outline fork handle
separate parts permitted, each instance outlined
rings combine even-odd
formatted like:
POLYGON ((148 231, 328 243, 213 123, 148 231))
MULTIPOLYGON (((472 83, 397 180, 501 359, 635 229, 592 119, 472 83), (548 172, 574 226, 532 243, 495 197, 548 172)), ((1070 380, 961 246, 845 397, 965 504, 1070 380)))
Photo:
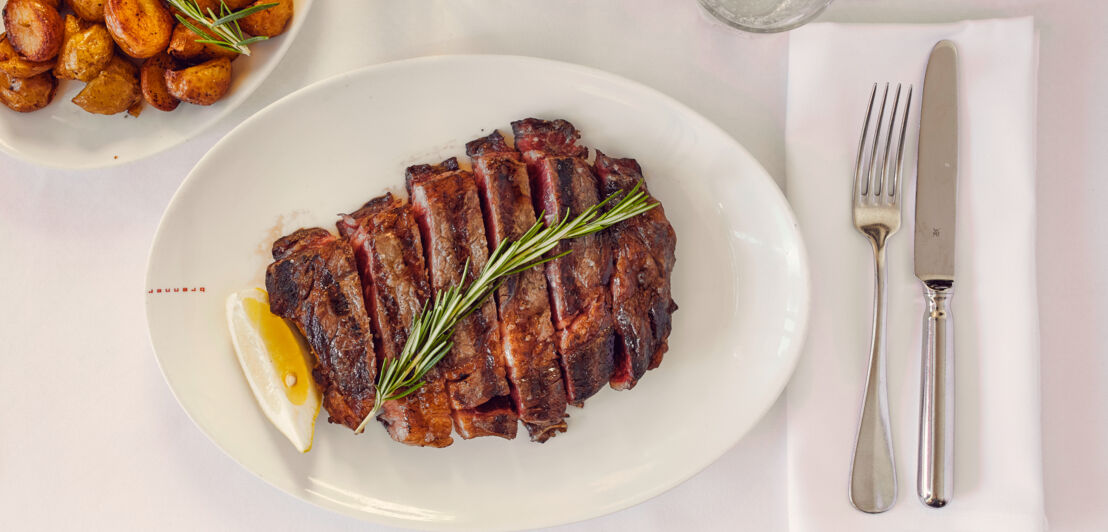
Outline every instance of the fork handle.
POLYGON ((952 283, 931 282, 925 285, 928 302, 928 310, 925 316, 925 334, 922 362, 920 421, 917 484, 918 497, 924 504, 937 508, 944 506, 949 502, 953 487, 954 386, 953 337, 953 323, 949 305, 953 290, 952 283))
POLYGON ((885 331, 887 287, 884 239, 870 242, 874 246, 875 269, 875 286, 872 337, 869 366, 860 421, 852 459, 849 493, 850 502, 859 510, 869 513, 881 513, 891 508, 897 496, 897 487, 887 400, 885 331))

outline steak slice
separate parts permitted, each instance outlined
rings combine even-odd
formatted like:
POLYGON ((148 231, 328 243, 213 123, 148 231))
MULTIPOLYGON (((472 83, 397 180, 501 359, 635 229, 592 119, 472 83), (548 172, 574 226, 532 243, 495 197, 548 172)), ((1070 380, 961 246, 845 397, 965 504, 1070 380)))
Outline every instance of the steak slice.
MULTIPOLYGON (((506 278, 496 294, 500 321, 500 333, 514 405, 534 441, 543 441, 565 429, 566 396, 557 354, 554 349, 554 330, 551 322, 549 300, 543 271, 537 267, 506 278)), ((503 242, 519 239, 535 222, 527 170, 519 153, 507 145, 498 131, 466 144, 467 154, 471 157, 484 211, 490 246, 494 248, 503 242)))
POLYGON ((373 351, 371 328, 364 305, 354 257, 348 244, 321 228, 299 230, 276 241, 271 248, 274 261, 266 270, 266 282, 271 312, 293 321, 308 342, 314 355, 313 377, 323 392, 324 405, 331 421, 355 430, 372 409, 375 397, 376 360, 373 351))
MULTIPOLYGON (((557 350, 562 362, 567 400, 578 406, 604 386, 612 376, 615 337, 612 320, 612 296, 607 285, 612 276, 612 250, 606 234, 598 233, 558 243, 551 256, 567 252, 573 252, 546 264, 545 269, 557 335, 557 350)), ((516 149, 520 150, 530 175, 535 209, 542 212, 547 228, 567 216, 574 217, 600 201, 595 174, 585 161, 588 149, 575 143, 580 135, 571 124, 561 119, 551 122, 533 119, 512 122, 516 149)))
MULTIPOLYGON (((406 341, 412 321, 422 310, 430 297, 430 288, 424 267, 423 252, 418 229, 405 201, 386 194, 368 202, 360 209, 349 215, 343 215, 337 224, 339 233, 351 244, 361 277, 369 319, 376 341, 377 355, 380 361, 399 358, 406 341)), ((411 395, 384 403, 378 419, 383 421, 393 439, 409 445, 443 447, 451 444, 452 418, 442 376, 436 367, 424 377, 424 385, 411 395)))
MULTIPOLYGON (((671 296, 671 276, 675 261, 676 234, 664 213, 663 206, 659 205, 646 213, 624 221, 609 229, 615 256, 615 269, 611 283, 612 300, 618 339, 615 371, 611 379, 611 387, 618 389, 631 389, 647 370, 658 366, 668 348, 668 339, 671 329, 671 315, 678 309, 671 296)), ((595 164, 604 196, 626 193, 637 183, 645 193, 646 185, 639 166, 634 159, 613 159, 597 150, 595 164)))
MULTIPOLYGON (((488 260, 488 248, 477 190, 472 174, 458 169, 456 158, 436 166, 418 165, 407 169, 406 183, 412 202, 412 211, 420 228, 432 289, 436 294, 452 286, 471 282, 488 260), (461 276, 468 263, 466 277, 461 276)), ((506 372, 494 302, 490 299, 457 324, 452 339, 454 346, 440 363, 454 412, 455 428, 463 438, 476 436, 508 423, 497 423, 495 418, 505 413, 496 409, 474 410, 498 396, 508 396, 510 392, 505 376, 506 372)), ((508 438, 514 438, 516 430, 513 420, 510 431, 496 434, 508 438)))
MULTIPOLYGON (((557 348, 564 373, 567 398, 570 403, 580 405, 610 381, 614 362, 614 335, 609 284, 612 272, 612 253, 606 233, 595 234, 560 242, 551 252, 551 256, 570 251, 568 255, 546 263, 545 268, 557 337, 557 348)), ((516 144, 527 164, 536 209, 544 212, 544 220, 548 228, 567 216, 574 217, 600 201, 597 179, 585 159, 587 148, 575 144, 579 134, 569 122, 558 120, 552 122, 530 118, 512 123, 516 144)))

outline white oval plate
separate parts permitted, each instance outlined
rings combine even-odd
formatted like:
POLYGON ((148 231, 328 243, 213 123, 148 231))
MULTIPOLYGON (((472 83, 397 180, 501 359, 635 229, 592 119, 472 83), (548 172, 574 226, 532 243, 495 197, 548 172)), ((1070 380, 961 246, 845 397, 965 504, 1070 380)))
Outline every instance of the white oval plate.
POLYGON ((118 165, 153 155, 191 139, 238 107, 271 73, 295 39, 307 17, 314 0, 294 0, 295 13, 287 31, 278 37, 252 45, 250 56, 240 57, 233 62, 232 84, 228 95, 211 106, 199 106, 183 103, 173 112, 162 112, 146 104, 138 118, 125 113, 107 116, 88 113, 70 101, 84 86, 83 81, 59 80, 58 92, 47 107, 31 113, 17 113, 0 105, 0 150, 31 163, 59 168, 86 169, 118 165))
POLYGON ((791 374, 804 336, 809 300, 806 259, 793 215, 775 183, 743 148, 710 122, 658 92, 604 72, 546 60, 501 56, 451 56, 414 59, 357 70, 305 88, 260 111, 219 142, 186 178, 164 214, 149 257, 146 300, 149 331, 163 374, 182 406, 212 440, 247 469, 290 494, 329 509, 378 523, 432 529, 518 529, 572 522, 625 508, 665 491, 701 470, 736 443, 773 403, 791 374), (223 315, 223 300, 232 290, 262 285, 272 240, 303 225, 333 228, 337 213, 351 211, 373 196, 401 188, 405 166, 464 154, 464 142, 526 116, 569 119, 583 132, 583 143, 612 155, 638 157, 653 193, 662 201, 679 237, 672 291, 679 306, 665 362, 629 392, 602 391, 583 409, 570 408, 569 431, 544 444, 488 438, 462 441, 444 449, 412 448, 393 442, 378 425, 359 436, 320 417, 312 452, 302 456, 264 419, 236 362, 223 315))

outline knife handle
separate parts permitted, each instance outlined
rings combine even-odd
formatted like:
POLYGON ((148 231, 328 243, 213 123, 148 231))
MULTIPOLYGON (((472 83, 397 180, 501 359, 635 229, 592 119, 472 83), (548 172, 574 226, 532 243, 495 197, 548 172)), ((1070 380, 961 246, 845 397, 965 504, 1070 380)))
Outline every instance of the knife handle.
POLYGON ((951 498, 953 485, 954 377, 953 321, 950 309, 950 299, 953 294, 952 282, 932 282, 926 284, 926 293, 928 300, 928 311, 925 317, 925 334, 922 362, 921 395, 917 489, 921 502, 936 509, 945 506, 951 498))

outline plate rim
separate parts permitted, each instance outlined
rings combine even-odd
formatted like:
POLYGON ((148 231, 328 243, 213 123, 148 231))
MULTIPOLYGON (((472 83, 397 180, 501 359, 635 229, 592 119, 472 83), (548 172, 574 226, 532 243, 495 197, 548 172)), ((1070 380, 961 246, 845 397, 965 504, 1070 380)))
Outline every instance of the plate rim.
MULTIPOLYGON (((111 168, 144 160, 182 145, 194 139, 226 118, 234 111, 247 102, 253 94, 269 77, 286 56, 289 48, 298 36, 316 0, 297 0, 294 15, 294 19, 287 32, 274 38, 281 38, 279 45, 273 52, 276 58, 259 69, 251 79, 238 88, 241 93, 241 100, 233 105, 227 106, 183 136, 180 140, 134 157, 94 161, 86 160, 70 164, 60 163, 53 159, 47 160, 35 158, 12 146, 0 137, 0 152, 24 163, 40 167, 62 170, 75 170, 79 171, 111 168)), ((226 135, 216 142, 222 141, 226 135)), ((283 95, 277 101, 284 99, 283 95)))
MULTIPOLYGON (((735 150, 751 161, 761 172, 756 179, 772 191, 771 196, 783 212, 796 239, 799 309, 796 315, 797 326, 796 340, 789 351, 778 382, 774 383, 775 392, 757 410, 752 422, 738 434, 733 442, 716 453, 701 454, 688 474, 677 476, 669 483, 658 483, 628 499, 600 505, 599 511, 566 512, 558 518, 544 520, 527 526, 539 528, 572 524, 607 515, 639 505, 677 487, 703 471, 732 449, 758 424, 781 397, 797 366, 807 340, 811 308, 811 274, 806 243, 799 229, 799 223, 783 191, 762 164, 738 141, 719 126, 677 99, 648 85, 601 69, 563 61, 531 56, 508 54, 436 54, 402 59, 364 66, 329 76, 298 89, 269 104, 241 122, 216 142, 195 164, 177 188, 164 210, 152 239, 147 256, 144 286, 150 286, 152 261, 168 215, 177 208, 184 191, 194 185, 198 169, 205 165, 224 142, 266 115, 312 93, 352 78, 423 63, 450 61, 530 62, 576 71, 625 87, 643 92, 676 108, 700 125, 717 133, 735 150)), ((144 296, 144 313, 147 323, 147 336, 160 373, 177 404, 201 433, 227 457, 256 478, 292 498, 316 508, 350 517, 363 522, 414 530, 464 530, 466 526, 443 522, 414 521, 340 507, 324 506, 273 483, 254 470, 245 466, 212 436, 184 405, 163 366, 154 343, 150 322, 151 299, 144 296)), ((517 529, 504 526, 486 526, 483 530, 492 531, 517 529)))

